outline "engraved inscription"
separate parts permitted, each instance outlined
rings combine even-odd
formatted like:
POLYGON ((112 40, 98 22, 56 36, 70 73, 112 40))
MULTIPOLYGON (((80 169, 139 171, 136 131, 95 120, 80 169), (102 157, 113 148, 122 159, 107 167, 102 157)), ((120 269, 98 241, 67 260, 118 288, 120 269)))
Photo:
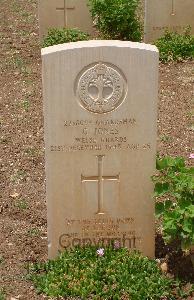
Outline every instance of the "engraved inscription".
POLYGON ((81 175, 81 182, 90 182, 94 181, 98 183, 98 210, 96 214, 100 215, 105 214, 103 207, 103 182, 107 180, 112 181, 119 181, 120 176, 119 174, 114 176, 103 176, 103 161, 104 155, 99 155, 97 156, 98 160, 98 175, 96 176, 87 176, 81 175))
POLYGON ((135 150, 140 151, 149 150, 151 149, 151 145, 149 141, 145 141, 140 144, 130 138, 126 135, 126 129, 127 131, 131 130, 131 136, 133 130, 137 129, 138 123, 135 118, 126 118, 120 119, 106 119, 98 120, 86 119, 68 120, 64 121, 64 126, 65 130, 69 131, 72 127, 77 129, 76 136, 72 135, 68 143, 63 144, 51 145, 49 149, 53 152, 66 152, 89 151, 118 151, 122 150, 127 151, 133 151, 135 150))
POLYGON ((155 26, 152 28, 154 31, 165 30, 175 31, 178 30, 182 30, 186 27, 178 25, 176 26, 155 26))
POLYGON ((129 144, 125 143, 123 144, 119 143, 111 144, 98 144, 94 143, 96 144, 85 144, 67 145, 69 144, 63 145, 51 145, 50 147, 50 151, 53 152, 68 152, 87 151, 95 151, 116 150, 140 151, 144 151, 152 149, 151 148, 151 143, 141 144, 136 143, 138 144, 133 143, 129 144))
POLYGON ((110 126, 121 125, 130 126, 135 125, 137 121, 136 120, 135 118, 124 118, 122 119, 113 119, 99 120, 93 121, 95 120, 74 120, 76 121, 69 120, 65 120, 64 122, 64 126, 67 127, 74 127, 89 126, 93 125, 100 126, 110 126))
POLYGON ((126 134, 126 130, 131 132, 131 137, 133 133, 132 130, 137 130, 139 123, 134 117, 125 117, 121 119, 96 119, 98 120, 86 119, 66 120, 60 125, 64 125, 65 131, 70 131, 72 127, 77 129, 76 134, 71 136, 71 140, 69 140, 68 144, 58 144, 49 146, 50 151, 55 152, 66 152, 89 151, 118 151, 122 150, 127 151, 141 151, 150 150, 152 146, 149 141, 145 141, 140 144, 130 138, 126 134))
POLYGON ((94 113, 101 114, 110 112, 114 110, 120 106, 124 100, 126 96, 127 90, 126 79, 122 73, 117 67, 108 63, 100 62, 95 64, 90 65, 79 74, 76 83, 76 95, 79 100, 81 106, 88 111, 94 113))
POLYGON ((66 248, 73 247, 77 245, 82 246, 94 245, 98 246, 101 245, 107 246, 111 246, 113 242, 117 241, 122 247, 127 247, 130 249, 134 249, 139 248, 140 243, 141 245, 142 237, 135 231, 135 221, 133 217, 124 217, 112 218, 100 217, 102 218, 82 219, 65 219, 65 226, 68 230, 69 233, 63 233, 59 238, 59 244, 60 248, 66 248), (77 230, 78 227, 81 230, 77 230))

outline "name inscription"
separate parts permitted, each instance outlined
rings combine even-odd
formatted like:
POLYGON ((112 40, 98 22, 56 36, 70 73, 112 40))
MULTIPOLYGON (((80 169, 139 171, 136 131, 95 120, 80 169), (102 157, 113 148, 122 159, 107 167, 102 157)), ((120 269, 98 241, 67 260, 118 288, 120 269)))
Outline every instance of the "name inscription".
POLYGON ((147 150, 151 149, 151 143, 148 141, 145 143, 132 142, 125 134, 131 129, 136 127, 137 123, 136 118, 124 118, 122 119, 116 119, 94 120, 74 120, 76 121, 68 120, 64 120, 64 126, 67 130, 72 128, 77 128, 77 132, 76 136, 72 136, 70 141, 64 144, 52 145, 50 147, 50 152, 66 152, 89 151, 98 151, 125 150, 136 151, 147 150))

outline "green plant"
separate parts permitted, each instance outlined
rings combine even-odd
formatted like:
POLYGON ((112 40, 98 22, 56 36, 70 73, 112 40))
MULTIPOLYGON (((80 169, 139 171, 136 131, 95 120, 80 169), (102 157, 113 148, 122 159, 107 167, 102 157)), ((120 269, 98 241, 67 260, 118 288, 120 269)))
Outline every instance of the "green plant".
POLYGON ((17 201, 16 200, 15 206, 22 210, 24 210, 28 208, 28 204, 26 200, 25 199, 21 199, 17 201))
POLYGON ((0 300, 6 300, 6 297, 3 290, 0 288, 0 300))
POLYGON ((46 47, 54 45, 61 44, 65 43, 72 42, 87 40, 89 39, 89 35, 77 29, 68 29, 64 28, 60 29, 55 28, 51 28, 50 30, 49 28, 48 34, 44 37, 42 46, 43 48, 46 47))
MULTIPOLYGON (((96 247, 75 248, 71 250, 66 250, 55 260, 42 264, 38 263, 30 266, 28 278, 33 281, 39 293, 43 293, 51 297, 79 297, 82 299, 112 299, 116 300, 123 299, 137 300, 160 299, 167 297, 171 297, 172 285, 172 280, 162 275, 161 271, 158 267, 156 262, 148 259, 137 252, 129 252, 128 248, 113 249, 111 246, 104 249, 99 249, 97 254, 96 247)), ((167 299, 176 299, 172 297, 167 299)))
POLYGON ((17 55, 13 56, 13 57, 11 61, 13 65, 14 69, 18 69, 17 68, 21 70, 21 69, 24 67, 25 63, 23 59, 24 58, 22 58, 17 55))
POLYGON ((22 11, 21 7, 18 2, 12 1, 12 10, 16 13, 18 13, 22 11))
POLYGON ((38 156, 38 149, 30 147, 25 150, 25 154, 30 155, 28 156, 34 157, 38 156))
POLYGON ((180 33, 166 31, 164 35, 154 43, 158 47, 160 55, 160 59, 162 62, 175 61, 179 61, 191 58, 191 59, 194 58, 194 36, 189 33, 191 32, 189 27, 187 28, 186 28, 183 34, 178 34, 180 33))
POLYGON ((170 242, 174 240, 180 241, 181 248, 184 250, 189 249, 194 243, 194 167, 186 167, 184 159, 180 157, 175 158, 169 157, 163 158, 157 158, 157 170, 159 171, 157 175, 153 176, 153 181, 155 184, 155 197, 157 201, 156 204, 156 216, 161 219, 162 223, 162 227, 163 235, 165 242, 170 242))
POLYGON ((28 232, 29 236, 33 237, 41 235, 40 234, 40 230, 37 228, 32 228, 28 230, 28 232))
POLYGON ((1 265, 4 261, 3 255, 2 257, 0 254, 0 263, 1 265))
POLYGON ((31 70, 30 66, 28 66, 25 60, 16 53, 13 53, 13 55, 11 59, 8 63, 9 66, 15 68, 13 69, 18 69, 19 72, 26 76, 31 74, 32 70, 31 70))
POLYGON ((15 174, 13 174, 10 176, 10 180, 14 183, 19 183, 20 181, 25 179, 27 174, 26 173, 24 170, 15 170, 15 174))
POLYGON ((171 138, 169 135, 165 135, 165 134, 161 136, 161 141, 164 142, 170 142, 171 138))
POLYGON ((22 101, 22 105, 25 111, 27 112, 29 110, 30 106, 30 102, 28 98, 26 98, 26 99, 22 101))
POLYGON ((140 41, 142 36, 142 27, 140 19, 138 12, 140 5, 140 0, 89 0, 89 7, 94 23, 99 31, 105 38, 110 39, 114 39, 134 41, 140 41))

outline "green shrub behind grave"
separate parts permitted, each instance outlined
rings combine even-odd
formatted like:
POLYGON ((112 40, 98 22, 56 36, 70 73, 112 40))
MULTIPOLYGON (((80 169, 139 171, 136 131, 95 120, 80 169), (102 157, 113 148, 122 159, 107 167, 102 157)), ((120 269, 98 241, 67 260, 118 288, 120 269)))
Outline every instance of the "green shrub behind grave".
POLYGON ((89 0, 89 6, 92 17, 97 28, 104 38, 109 39, 113 39, 135 41, 140 41, 142 36, 142 27, 139 14, 138 15, 140 4, 140 0, 89 0))
POLYGON ((43 48, 46 47, 64 43, 82 41, 90 39, 88 34, 83 32, 78 29, 74 29, 60 28, 62 29, 55 28, 51 28, 50 30, 49 28, 48 34, 44 37, 42 46, 43 48))
POLYGON ((160 55, 160 59, 162 62, 175 61, 179 61, 187 59, 194 58, 194 35, 191 35, 191 31, 189 27, 187 28, 186 28, 183 34, 178 34, 180 33, 166 31, 164 35, 154 43, 158 47, 160 55))

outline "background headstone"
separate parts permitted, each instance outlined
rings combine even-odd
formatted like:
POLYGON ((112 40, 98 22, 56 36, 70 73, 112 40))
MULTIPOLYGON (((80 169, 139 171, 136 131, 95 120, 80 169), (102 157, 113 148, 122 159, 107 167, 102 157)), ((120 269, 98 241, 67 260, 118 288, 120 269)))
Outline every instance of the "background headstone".
POLYGON ((182 32, 186 26, 190 25, 192 29, 192 33, 194 33, 194 0, 146 0, 145 7, 145 33, 144 42, 151 42, 162 36, 166 30, 182 32))
POLYGON ((40 35, 42 37, 47 33, 49 28, 77 28, 88 33, 93 33, 92 18, 91 20, 89 9, 87 5, 87 0, 38 0, 39 21, 40 35))
POLYGON ((43 68, 43 86, 45 129, 47 199, 48 215, 49 258, 55 257, 58 251, 71 246, 91 244, 97 244, 100 240, 105 244, 117 239, 122 245, 133 249, 138 249, 150 257, 154 257, 154 203, 152 197, 153 188, 150 177, 155 172, 158 77, 158 52, 155 46, 137 43, 114 41, 89 41, 52 46, 42 50, 43 68))

